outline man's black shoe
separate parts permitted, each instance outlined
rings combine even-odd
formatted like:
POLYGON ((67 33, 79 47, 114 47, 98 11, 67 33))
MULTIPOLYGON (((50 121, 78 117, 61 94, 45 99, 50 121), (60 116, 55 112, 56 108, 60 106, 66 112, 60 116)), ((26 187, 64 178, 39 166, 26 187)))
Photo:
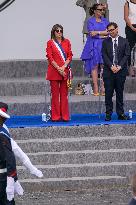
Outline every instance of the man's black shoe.
POLYGON ((111 115, 110 114, 106 114, 105 121, 110 121, 111 119, 111 115))
POLYGON ((124 114, 120 115, 118 115, 118 120, 130 120, 129 116, 127 116, 124 114))

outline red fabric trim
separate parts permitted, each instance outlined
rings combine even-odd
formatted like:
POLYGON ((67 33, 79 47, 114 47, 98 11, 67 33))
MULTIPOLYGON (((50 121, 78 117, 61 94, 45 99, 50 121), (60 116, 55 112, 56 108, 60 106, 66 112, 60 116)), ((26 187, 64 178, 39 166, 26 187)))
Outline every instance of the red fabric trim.
POLYGON ((15 177, 17 174, 16 170, 12 172, 9 176, 11 177, 15 177))
POLYGON ((4 108, 0 108, 0 110, 1 110, 6 113, 6 109, 4 108))

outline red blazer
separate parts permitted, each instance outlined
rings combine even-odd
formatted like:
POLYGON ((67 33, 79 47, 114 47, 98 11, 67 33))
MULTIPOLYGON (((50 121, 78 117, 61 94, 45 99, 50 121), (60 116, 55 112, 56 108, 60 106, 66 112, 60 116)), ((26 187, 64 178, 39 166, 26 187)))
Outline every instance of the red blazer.
MULTIPOLYGON (((46 77, 47 80, 62 80, 64 79, 59 73, 55 67, 50 63, 53 61, 55 61, 60 67, 64 65, 64 62, 58 50, 52 40, 49 40, 47 43, 46 54, 47 52, 46 58, 47 56, 48 63, 48 67, 46 77)), ((64 39, 61 43, 61 45, 63 48, 65 52, 67 59, 69 59, 71 62, 72 58, 73 54, 72 54, 70 41, 68 39, 64 39)), ((66 67, 66 71, 67 73, 67 69, 66 67)))

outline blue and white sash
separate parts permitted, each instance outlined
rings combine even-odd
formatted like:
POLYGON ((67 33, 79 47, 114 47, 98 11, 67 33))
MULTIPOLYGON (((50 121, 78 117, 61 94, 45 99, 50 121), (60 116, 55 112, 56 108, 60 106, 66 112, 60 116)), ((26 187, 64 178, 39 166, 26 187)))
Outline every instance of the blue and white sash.
MULTIPOLYGON (((62 58, 62 59, 65 64, 66 58, 67 60, 66 54, 64 50, 61 45, 62 44, 60 44, 56 41, 52 40, 56 47, 59 53, 62 58)), ((68 79, 72 79, 72 73, 70 63, 67 67, 69 68, 68 77, 68 79)))
POLYGON ((53 42, 55 45, 58 51, 62 58, 64 63, 65 63, 66 59, 66 55, 64 50, 60 44, 56 41, 53 40, 53 42))

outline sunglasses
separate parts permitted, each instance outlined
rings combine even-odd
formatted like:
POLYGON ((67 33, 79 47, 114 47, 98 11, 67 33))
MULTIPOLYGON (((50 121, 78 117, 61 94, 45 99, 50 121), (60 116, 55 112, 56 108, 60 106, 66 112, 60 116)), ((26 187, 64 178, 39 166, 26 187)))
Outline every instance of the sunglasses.
POLYGON ((106 11, 103 9, 95 9, 102 12, 102 11, 106 11))
POLYGON ((60 30, 59 29, 55 30, 57 33, 63 33, 63 30, 60 30))
POLYGON ((110 32, 113 32, 116 28, 112 29, 106 31, 110 32))

